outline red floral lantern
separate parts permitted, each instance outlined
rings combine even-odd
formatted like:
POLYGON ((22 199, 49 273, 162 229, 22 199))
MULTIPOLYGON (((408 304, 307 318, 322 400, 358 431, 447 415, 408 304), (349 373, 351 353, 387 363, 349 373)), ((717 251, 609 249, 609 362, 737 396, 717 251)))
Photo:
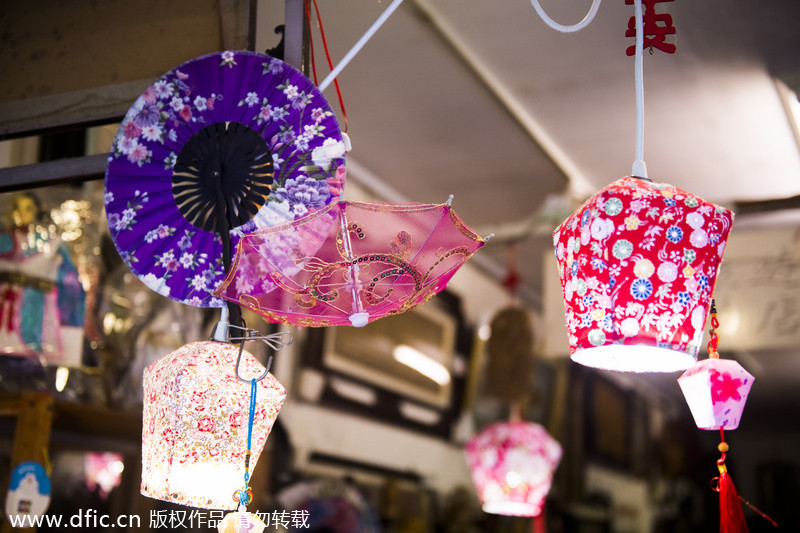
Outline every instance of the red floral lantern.
POLYGON ((550 489, 553 474, 562 456, 562 449, 558 442, 552 438, 542 426, 532 422, 514 421, 496 423, 489 426, 467 443, 465 450, 473 481, 484 510, 489 513, 518 516, 538 516, 542 511, 545 499, 550 489))
POLYGON ((669 372, 686 369, 694 363, 701 342, 715 282, 733 218, 732 212, 670 185, 653 183, 645 179, 625 177, 609 185, 588 200, 554 231, 554 243, 566 310, 566 322, 572 359, 584 365, 612 370, 642 372, 669 372))
MULTIPOLYGON (((191 506, 212 509, 235 509, 239 504, 233 498, 235 492, 242 488, 248 444, 248 425, 252 385, 241 380, 257 378, 265 373, 264 367, 247 351, 243 351, 238 368, 239 379, 236 374, 239 347, 228 343, 208 341, 188 344, 150 365, 144 372, 144 387, 141 494, 149 497, 191 506)), ((250 471, 254 468, 286 395, 286 390, 270 373, 257 383, 250 453, 250 471)))

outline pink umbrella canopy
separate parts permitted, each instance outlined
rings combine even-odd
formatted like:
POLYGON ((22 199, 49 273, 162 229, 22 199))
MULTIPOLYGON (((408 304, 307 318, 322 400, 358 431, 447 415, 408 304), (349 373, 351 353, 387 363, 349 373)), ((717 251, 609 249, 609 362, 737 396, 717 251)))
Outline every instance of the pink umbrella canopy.
POLYGON ((216 295, 254 311, 270 322, 302 326, 365 325, 370 321, 392 314, 402 313, 431 298, 446 287, 449 280, 471 255, 486 242, 471 230, 447 204, 356 202, 342 200, 287 225, 251 233, 240 240, 231 272, 216 291, 216 295))
POLYGON ((465 450, 473 481, 484 510, 489 513, 517 516, 537 516, 541 513, 545 499, 550 489, 553 474, 562 456, 561 446, 541 425, 531 422, 513 421, 496 423, 489 426, 467 443, 465 450))

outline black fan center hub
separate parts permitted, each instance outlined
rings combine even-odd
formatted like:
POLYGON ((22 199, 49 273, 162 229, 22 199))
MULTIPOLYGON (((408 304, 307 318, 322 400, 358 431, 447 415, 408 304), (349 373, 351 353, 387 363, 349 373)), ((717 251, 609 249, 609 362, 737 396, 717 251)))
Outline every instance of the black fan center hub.
POLYGON ((182 147, 173 168, 172 185, 173 196, 179 211, 187 221, 196 227, 211 232, 226 232, 251 220, 268 200, 274 176, 272 153, 261 135, 251 128, 236 122, 217 122, 197 131, 182 147))

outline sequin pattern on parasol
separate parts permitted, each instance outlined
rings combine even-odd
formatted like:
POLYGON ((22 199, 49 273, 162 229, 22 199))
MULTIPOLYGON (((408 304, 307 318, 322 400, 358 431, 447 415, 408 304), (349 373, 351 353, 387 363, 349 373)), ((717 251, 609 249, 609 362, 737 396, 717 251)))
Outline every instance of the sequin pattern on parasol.
POLYGON ((215 293, 221 297, 251 309, 263 316, 267 321, 302 326, 363 325, 377 318, 406 311, 432 297, 445 288, 452 276, 485 242, 458 217, 449 204, 354 202, 340 201, 288 225, 255 232, 240 239, 231 272, 215 293), (307 243, 325 239, 321 246, 308 249, 307 243))

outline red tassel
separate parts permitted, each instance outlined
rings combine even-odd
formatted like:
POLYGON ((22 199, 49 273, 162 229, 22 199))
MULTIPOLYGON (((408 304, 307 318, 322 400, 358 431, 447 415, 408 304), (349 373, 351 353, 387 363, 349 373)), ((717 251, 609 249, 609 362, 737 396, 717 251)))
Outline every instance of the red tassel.
POLYGON ((543 507, 540 514, 533 517, 532 520, 532 533, 546 533, 546 525, 545 510, 543 507))
POLYGON ((720 476, 718 482, 718 487, 720 507, 720 533, 749 533, 742 508, 739 496, 731 478, 727 471, 723 471, 720 476))

